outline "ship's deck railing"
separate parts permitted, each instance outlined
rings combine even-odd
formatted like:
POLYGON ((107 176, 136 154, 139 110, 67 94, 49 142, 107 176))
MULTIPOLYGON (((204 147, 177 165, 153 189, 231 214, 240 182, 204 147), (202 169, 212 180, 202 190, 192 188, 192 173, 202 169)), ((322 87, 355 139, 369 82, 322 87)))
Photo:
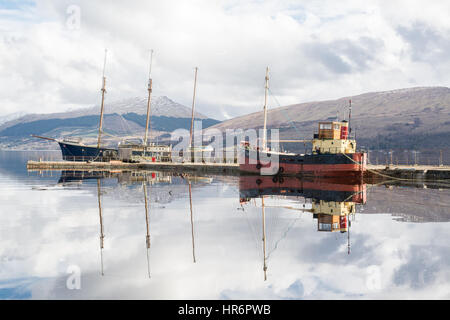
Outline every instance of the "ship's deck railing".
POLYGON ((182 162, 211 163, 238 163, 238 159, 237 155, 224 155, 223 157, 219 157, 203 156, 201 154, 195 155, 190 156, 189 154, 182 154, 184 155, 172 157, 172 161, 182 163, 182 162))
POLYGON ((106 162, 113 160, 111 157, 92 156, 91 156, 62 156, 63 160, 68 161, 75 161, 82 162, 87 161, 106 162))
MULTIPOLYGON (((339 147, 336 147, 332 148, 321 148, 320 150, 320 154, 340 154, 345 152, 342 152, 343 148, 339 147)), ((318 152, 315 150, 313 150, 313 152, 318 152)), ((353 152, 346 152, 349 153, 355 153, 353 152)))

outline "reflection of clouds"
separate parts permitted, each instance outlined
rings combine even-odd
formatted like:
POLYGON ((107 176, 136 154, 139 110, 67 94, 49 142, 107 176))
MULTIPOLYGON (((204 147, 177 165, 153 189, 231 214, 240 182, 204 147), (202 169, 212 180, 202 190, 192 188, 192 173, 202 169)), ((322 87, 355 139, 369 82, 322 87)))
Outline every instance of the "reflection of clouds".
MULTIPOLYGON (((317 221, 308 213, 300 213, 278 208, 267 208, 268 243, 273 246, 291 220, 302 215, 272 253, 268 261, 268 281, 263 282, 263 263, 261 235, 261 207, 245 206, 245 213, 236 209, 239 205, 238 191, 232 183, 226 187, 219 182, 193 189, 196 263, 192 261, 191 229, 187 188, 180 198, 175 198, 163 208, 150 206, 150 231, 151 237, 150 260, 151 280, 147 275, 144 204, 135 200, 144 196, 138 187, 130 200, 114 197, 114 192, 103 195, 103 216, 105 239, 103 254, 105 277, 100 276, 99 221, 95 183, 84 185, 79 189, 57 188, 45 191, 35 190, 16 181, 3 179, 0 185, 0 199, 3 209, 0 216, 0 281, 11 279, 27 279, 2 287, 17 288, 18 292, 31 292, 33 298, 77 298, 212 299, 284 299, 391 298, 448 298, 450 277, 449 268, 448 223, 419 224, 394 222, 390 215, 357 215, 351 229, 352 254, 347 256, 347 234, 317 233, 317 221), (81 267, 81 290, 66 289, 67 268, 70 264, 81 267), (367 287, 368 270, 373 266, 381 273, 379 291, 367 287)), ((266 201, 271 204, 292 205, 293 200, 266 201)), ((0 291, 7 294, 14 295, 14 291, 0 291)))
POLYGON ((447 279, 441 279, 446 274, 439 271, 444 270, 450 265, 450 247, 441 245, 434 246, 414 245, 409 248, 408 254, 409 262, 399 267, 396 271, 393 279, 396 285, 402 286, 410 286, 415 289, 422 289, 437 281, 446 281, 450 275, 450 273, 447 269, 447 279))

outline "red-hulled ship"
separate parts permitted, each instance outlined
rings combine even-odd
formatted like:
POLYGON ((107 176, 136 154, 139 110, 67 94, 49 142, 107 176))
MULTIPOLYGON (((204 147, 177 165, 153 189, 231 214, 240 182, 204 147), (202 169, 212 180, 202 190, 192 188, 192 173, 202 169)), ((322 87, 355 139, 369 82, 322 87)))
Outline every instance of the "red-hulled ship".
POLYGON ((280 174, 310 176, 353 178, 361 178, 366 170, 367 161, 367 157, 366 153, 360 152, 356 152, 356 141, 348 138, 348 122, 319 122, 319 132, 312 141, 312 154, 298 154, 274 152, 266 149, 265 154, 260 150, 251 148, 248 144, 244 144, 244 158, 240 162, 240 171, 261 174, 261 169, 266 168, 273 167, 273 163, 264 163, 265 159, 269 159, 272 161, 278 161, 278 169, 272 174, 280 174))
MULTIPOLYGON (((348 178, 362 178, 366 170, 367 160, 367 154, 363 152, 356 152, 356 141, 349 138, 349 122, 345 121, 339 121, 319 122, 319 129, 313 140, 306 140, 312 143, 312 154, 302 154, 284 153, 272 151, 266 146, 267 101, 268 81, 268 70, 267 68, 266 79, 266 96, 264 108, 264 127, 263 132, 264 134, 262 148, 252 148, 248 142, 243 142, 244 154, 244 159, 240 159, 240 171, 259 174, 268 174, 269 168, 274 168, 274 162, 278 162, 278 167, 275 166, 276 170, 271 172, 272 175, 283 174, 306 176, 335 177, 348 178), (267 167, 267 170, 261 171, 267 167)), ((351 118, 351 100, 350 106, 349 121, 351 118)))

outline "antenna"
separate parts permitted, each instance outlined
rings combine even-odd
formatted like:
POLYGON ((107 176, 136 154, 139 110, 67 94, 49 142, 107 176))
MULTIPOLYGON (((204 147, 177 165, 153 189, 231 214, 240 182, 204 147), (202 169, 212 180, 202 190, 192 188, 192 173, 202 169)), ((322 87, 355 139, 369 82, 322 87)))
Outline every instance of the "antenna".
POLYGON ((103 68, 103 72, 102 76, 105 77, 106 62, 107 56, 107 49, 105 48, 104 63, 103 68))
POLYGON ((152 64, 153 56, 153 52, 154 52, 152 48, 150 51, 150 59, 149 74, 149 79, 151 79, 152 64))

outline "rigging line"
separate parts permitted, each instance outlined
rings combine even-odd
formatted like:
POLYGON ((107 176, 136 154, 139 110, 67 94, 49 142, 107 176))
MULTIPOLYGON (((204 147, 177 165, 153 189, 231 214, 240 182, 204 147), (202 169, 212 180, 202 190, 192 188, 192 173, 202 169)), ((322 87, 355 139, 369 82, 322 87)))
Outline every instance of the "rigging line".
POLYGON ((251 230, 255 241, 256 247, 257 248, 259 248, 259 243, 258 238, 256 234, 256 231, 252 224, 250 222, 248 218, 247 212, 245 211, 244 210, 244 215, 246 219, 246 221, 249 226, 251 230))
POLYGON ((279 242, 284 239, 285 239, 290 230, 291 230, 298 220, 302 217, 303 213, 303 211, 300 216, 301 217, 298 217, 290 224, 285 232, 281 238, 275 242, 275 244, 272 250, 270 251, 269 252, 266 259, 269 260, 269 259, 271 255, 278 247, 279 242))
MULTIPOLYGON (((278 243, 286 237, 290 230, 295 224, 298 220, 302 220, 303 216, 303 213, 306 211, 301 210, 300 216, 297 217, 288 227, 284 234, 280 239, 276 241, 274 246, 270 252, 269 251, 269 255, 267 258, 269 257, 271 253, 277 249, 278 245, 278 243)), ((284 224, 280 222, 286 220, 281 218, 277 215, 272 214, 271 217, 273 218, 269 220, 269 224, 272 229, 274 230, 278 229, 279 226, 283 226, 284 224)), ((287 199, 287 197, 279 198, 278 197, 274 199, 277 200, 283 200, 287 199)), ((292 208, 286 207, 284 207, 290 209, 292 208)))
MULTIPOLYGON (((301 135, 301 134, 299 130, 295 125, 292 120, 287 117, 284 113, 285 112, 280 112, 288 123, 292 126, 291 127, 295 129, 299 135, 300 137, 301 135)), ((282 107, 281 105, 273 93, 270 88, 268 90, 271 96, 275 101, 277 103, 278 107, 282 107)))
POLYGON ((121 119, 124 124, 125 122, 125 126, 128 133, 131 133, 132 132, 130 126, 128 122, 123 116, 122 114, 119 114, 119 116, 121 119))
MULTIPOLYGON (((404 181, 416 181, 415 179, 405 178, 398 178, 396 177, 383 174, 380 173, 374 170, 366 168, 366 170, 373 173, 374 174, 389 178, 393 180, 404 181)), ((342 153, 344 156, 356 164, 361 166, 361 163, 354 160, 344 153, 342 153)), ((432 182, 441 182, 445 184, 449 181, 443 180, 437 180, 432 182)))
MULTIPOLYGON (((391 182, 389 181, 384 181, 379 183, 370 185, 366 185, 366 190, 364 191, 365 190, 358 191, 352 194, 341 202, 346 202, 351 198, 356 195, 366 192, 367 195, 369 191, 370 190, 375 187, 377 187, 386 183, 387 182, 391 182)), ((391 180, 391 181, 395 181, 396 180, 391 180)))

